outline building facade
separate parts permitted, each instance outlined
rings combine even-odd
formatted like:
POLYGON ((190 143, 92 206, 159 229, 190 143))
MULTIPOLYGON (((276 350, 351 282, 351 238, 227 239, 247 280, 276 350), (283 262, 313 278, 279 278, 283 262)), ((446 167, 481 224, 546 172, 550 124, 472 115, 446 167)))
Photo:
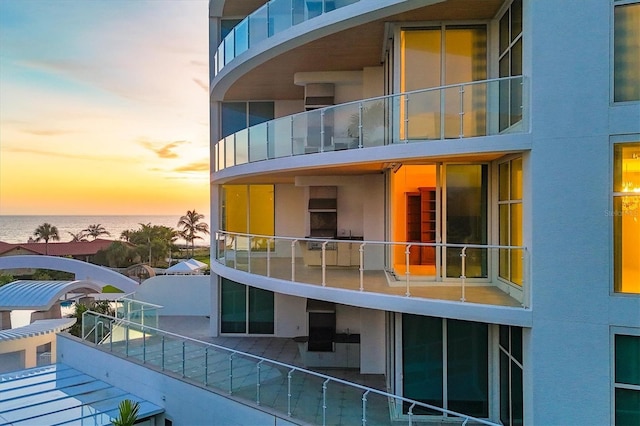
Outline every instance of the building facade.
MULTIPOLYGON (((389 393, 503 424, 639 424, 640 413, 640 2, 633 0, 443 0, 212 0, 210 4, 212 297, 211 334, 216 335, 297 337, 307 365, 358 368, 362 374, 384 374, 389 393), (351 356, 339 353, 350 342, 351 356)), ((413 413, 435 421, 443 419, 440 413, 422 409, 413 413)), ((394 414, 402 419, 411 407, 404 406, 394 414)))

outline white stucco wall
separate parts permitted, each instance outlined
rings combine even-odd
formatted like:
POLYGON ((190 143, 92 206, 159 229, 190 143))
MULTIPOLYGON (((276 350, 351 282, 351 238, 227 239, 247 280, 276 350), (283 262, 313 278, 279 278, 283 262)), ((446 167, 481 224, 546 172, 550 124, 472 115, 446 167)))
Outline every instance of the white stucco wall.
POLYGON ((164 275, 150 278, 144 281, 139 287, 135 294, 135 299, 163 306, 159 313, 162 315, 186 315, 201 316, 210 315, 211 311, 210 284, 211 276, 207 275, 164 275))

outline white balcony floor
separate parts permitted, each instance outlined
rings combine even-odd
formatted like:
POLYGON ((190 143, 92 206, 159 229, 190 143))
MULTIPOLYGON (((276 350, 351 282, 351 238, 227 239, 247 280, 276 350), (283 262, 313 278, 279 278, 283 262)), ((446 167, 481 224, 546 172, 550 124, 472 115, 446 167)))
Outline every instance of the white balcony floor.
MULTIPOLYGON (((410 277, 410 297, 429 299, 453 301, 461 301, 462 289, 459 280, 440 282, 435 282, 432 277, 414 275, 410 277)), ((520 302, 490 283, 480 284, 467 282, 465 289, 465 303, 472 303, 516 307, 523 306, 520 302)), ((400 276, 394 279, 382 270, 366 270, 364 274, 364 287, 363 291, 405 297, 407 290, 405 276, 400 276)), ((356 267, 333 267, 326 267, 325 280, 326 287, 356 290, 360 290, 360 270, 356 267)), ((295 282, 322 285, 322 268, 318 266, 305 266, 301 258, 296 258, 295 271, 295 282)), ((267 276, 267 260, 263 257, 256 257, 250 259, 250 266, 247 258, 245 262, 227 261, 226 266, 264 276, 267 276)), ((270 277, 285 280, 291 280, 291 258, 270 258, 270 277)))

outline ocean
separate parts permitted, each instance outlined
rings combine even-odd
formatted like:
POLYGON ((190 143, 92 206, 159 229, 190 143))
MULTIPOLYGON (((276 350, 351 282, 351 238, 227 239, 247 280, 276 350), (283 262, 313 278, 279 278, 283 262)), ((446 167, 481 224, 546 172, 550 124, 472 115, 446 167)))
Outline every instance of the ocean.
MULTIPOLYGON (((181 215, 137 215, 73 216, 44 215, 26 216, 20 216, 0 215, 0 241, 10 243, 25 243, 33 234, 36 228, 45 222, 57 227, 59 232, 60 242, 66 242, 72 239, 70 233, 76 234, 92 225, 101 225, 112 235, 100 238, 118 240, 122 232, 126 230, 136 230, 140 228, 140 224, 162 225, 176 229, 181 215)), ((204 239, 195 241, 195 245, 209 245, 209 235, 199 235, 204 239)), ((175 243, 184 244, 185 240, 179 239, 175 243)), ((206 216, 204 222, 210 225, 206 216)))

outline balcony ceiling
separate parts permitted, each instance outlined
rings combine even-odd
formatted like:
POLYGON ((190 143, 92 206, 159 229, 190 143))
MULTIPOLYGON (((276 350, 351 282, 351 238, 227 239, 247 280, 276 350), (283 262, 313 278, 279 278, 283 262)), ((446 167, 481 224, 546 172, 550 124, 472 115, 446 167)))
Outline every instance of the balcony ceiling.
MULTIPOLYGON (((303 87, 294 85, 294 76, 295 72, 316 71, 359 71, 366 67, 381 66, 385 22, 421 22, 487 20, 495 17, 504 0, 448 0, 444 2, 391 16, 330 35, 289 51, 257 67, 240 78, 232 85, 225 95, 225 100, 301 100, 304 95, 303 87)), ((266 2, 258 0, 245 0, 225 3, 224 16, 244 16, 266 2)))
MULTIPOLYGON (((292 168, 288 170, 280 169, 272 173, 263 173, 253 176, 243 176, 242 178, 225 180, 216 182, 222 184, 263 184, 294 183, 295 176, 342 176, 357 175, 380 174, 388 167, 388 164, 391 160, 385 161, 378 161, 363 163, 354 163, 331 166, 327 164, 320 164, 316 167, 310 166, 306 166, 299 168, 292 168)), ((439 157, 441 158, 432 157, 428 160, 423 159, 395 161, 404 165, 423 165, 449 161, 462 162, 490 162, 505 155, 505 152, 488 153, 458 156, 439 157)))

